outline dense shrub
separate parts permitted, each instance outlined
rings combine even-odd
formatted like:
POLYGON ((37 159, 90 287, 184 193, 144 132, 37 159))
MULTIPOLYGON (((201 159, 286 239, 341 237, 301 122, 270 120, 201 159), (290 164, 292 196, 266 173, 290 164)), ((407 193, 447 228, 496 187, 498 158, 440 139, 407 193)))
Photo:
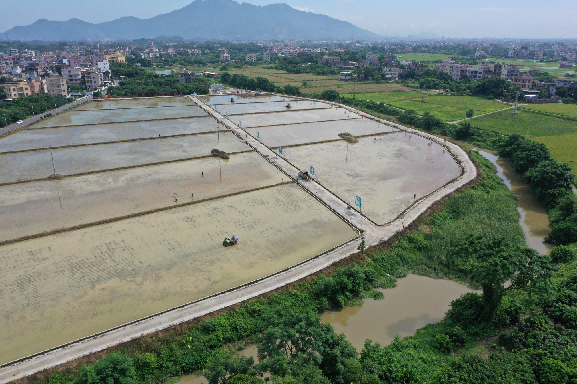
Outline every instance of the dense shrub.
POLYGON ((568 263, 574 260, 575 258, 575 253, 573 249, 569 247, 565 246, 557 246, 551 251, 550 256, 553 262, 558 263, 568 263))

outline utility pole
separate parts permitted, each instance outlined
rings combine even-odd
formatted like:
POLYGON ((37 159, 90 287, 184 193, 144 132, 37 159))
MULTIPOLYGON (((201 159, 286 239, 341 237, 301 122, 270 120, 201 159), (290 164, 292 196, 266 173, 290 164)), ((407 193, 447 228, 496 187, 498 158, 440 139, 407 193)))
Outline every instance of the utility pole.
POLYGON ((54 161, 53 158, 52 146, 50 146, 51 157, 52 161, 53 168, 54 174, 53 172, 54 176, 56 174, 54 161))
POLYGON ((513 114, 516 115, 517 113, 518 107, 518 103, 519 93, 520 92, 516 91, 515 104, 513 114))

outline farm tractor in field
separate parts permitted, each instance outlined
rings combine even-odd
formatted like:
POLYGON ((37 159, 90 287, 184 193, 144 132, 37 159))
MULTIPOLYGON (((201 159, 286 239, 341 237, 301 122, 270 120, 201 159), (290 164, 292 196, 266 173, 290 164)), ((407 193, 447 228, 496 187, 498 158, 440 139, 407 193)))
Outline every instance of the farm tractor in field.
POLYGON ((228 237, 223 240, 223 246, 228 247, 228 246, 232 246, 237 244, 239 240, 235 235, 231 235, 233 236, 228 237))

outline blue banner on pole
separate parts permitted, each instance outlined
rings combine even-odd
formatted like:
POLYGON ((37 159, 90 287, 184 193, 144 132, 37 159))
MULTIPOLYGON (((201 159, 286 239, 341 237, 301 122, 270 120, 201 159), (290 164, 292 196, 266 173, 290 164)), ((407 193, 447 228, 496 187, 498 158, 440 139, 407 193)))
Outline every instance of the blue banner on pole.
POLYGON ((356 197, 356 204, 358 207, 362 207, 362 202, 361 197, 357 196, 356 197))
POLYGON ((282 147, 279 146, 279 153, 282 154, 283 152, 282 147))
POLYGON ((315 169, 312 165, 310 168, 310 173, 313 177, 315 174, 315 169))
POLYGON ((259 139, 259 132, 257 132, 257 139, 259 139))

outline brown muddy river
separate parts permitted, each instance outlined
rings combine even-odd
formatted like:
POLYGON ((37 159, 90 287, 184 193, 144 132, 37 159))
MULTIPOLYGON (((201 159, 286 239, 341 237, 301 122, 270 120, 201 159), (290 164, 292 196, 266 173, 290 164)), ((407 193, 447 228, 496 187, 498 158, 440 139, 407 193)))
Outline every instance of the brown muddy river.
POLYGON ((543 254, 548 254, 553 247, 551 244, 544 243, 544 238, 548 235, 551 230, 549 218, 547 211, 536 198, 531 188, 520 175, 516 173, 508 160, 501 158, 494 152, 483 150, 478 152, 484 157, 491 161, 497 167, 497 174, 511 190, 517 198, 518 204, 518 211, 520 215, 520 224, 525 235, 527 246, 532 248, 543 254))

